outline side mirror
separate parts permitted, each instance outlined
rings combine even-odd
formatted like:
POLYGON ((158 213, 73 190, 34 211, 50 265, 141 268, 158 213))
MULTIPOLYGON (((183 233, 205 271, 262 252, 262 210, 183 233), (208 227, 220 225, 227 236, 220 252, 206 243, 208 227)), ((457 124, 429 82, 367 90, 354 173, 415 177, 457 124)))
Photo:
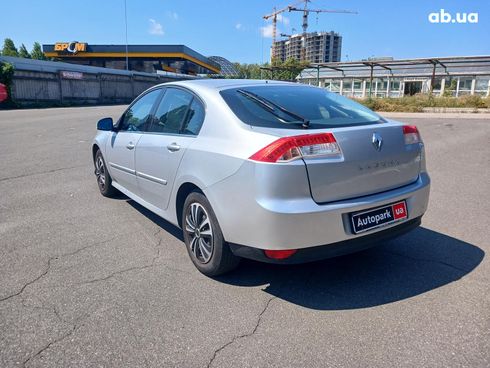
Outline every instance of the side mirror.
POLYGON ((97 126, 97 130, 106 131, 112 131, 113 129, 113 119, 109 117, 105 118, 104 118, 98 121, 97 126))

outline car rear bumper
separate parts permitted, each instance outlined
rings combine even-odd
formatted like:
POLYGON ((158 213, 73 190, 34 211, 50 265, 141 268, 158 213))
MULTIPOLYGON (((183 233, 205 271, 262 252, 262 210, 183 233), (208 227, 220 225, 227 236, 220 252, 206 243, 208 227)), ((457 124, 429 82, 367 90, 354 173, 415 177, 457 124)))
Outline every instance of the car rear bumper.
POLYGON ((274 165, 263 170, 248 162, 234 175, 204 190, 215 212, 225 239, 228 243, 254 248, 276 250, 309 248, 372 236, 375 237, 385 230, 398 227, 422 216, 427 209, 430 187, 430 177, 423 171, 413 183, 388 191, 367 196, 323 204, 319 204, 313 201, 309 192, 307 184, 298 182, 296 178, 307 178, 306 173, 301 174, 301 165, 295 166, 293 176, 290 171, 282 178, 277 172, 269 173, 280 165, 274 165), (353 233, 350 217, 351 213, 370 209, 397 202, 402 200, 406 201, 408 219, 358 234, 353 233))
POLYGON ((421 216, 398 224, 395 226, 378 232, 363 236, 330 244, 300 249, 289 258, 278 260, 267 257, 262 249, 255 248, 236 244, 230 244, 230 248, 235 255, 241 257, 269 263, 286 264, 295 264, 315 261, 339 256, 357 252, 379 245, 383 242, 402 235, 418 227, 421 223, 421 216))

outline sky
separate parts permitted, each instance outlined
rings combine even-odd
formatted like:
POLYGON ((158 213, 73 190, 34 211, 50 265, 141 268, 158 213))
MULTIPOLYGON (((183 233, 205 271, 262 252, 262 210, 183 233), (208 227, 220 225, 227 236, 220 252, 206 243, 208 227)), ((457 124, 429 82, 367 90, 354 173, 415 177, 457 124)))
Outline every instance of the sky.
MULTIPOLYGON (((391 56, 395 58, 406 58, 474 55, 490 55, 490 0, 414 0, 410 1, 380 0, 314 0, 308 5, 312 9, 343 9, 357 11, 359 14, 311 14, 309 18, 309 31, 336 31, 343 37, 342 50, 342 61, 358 60, 372 57, 391 56), (440 13, 441 9, 455 17, 457 13, 478 13, 478 23, 435 23, 428 21, 431 13, 440 13)), ((242 63, 261 63, 269 60, 271 40, 271 22, 264 20, 262 16, 271 13, 274 6, 280 9, 299 0, 215 0, 209 1, 187 0, 126 0, 128 44, 183 44, 206 56, 217 55, 242 63)), ((85 42, 89 44, 125 44, 125 23, 124 0, 44 1, 23 0, 3 2, 0 32, 0 41, 7 37, 12 38, 18 48, 23 42, 30 51, 35 41, 45 44, 73 41, 85 42)), ((283 12, 278 23, 279 33, 301 32, 302 14, 297 12, 283 12)))

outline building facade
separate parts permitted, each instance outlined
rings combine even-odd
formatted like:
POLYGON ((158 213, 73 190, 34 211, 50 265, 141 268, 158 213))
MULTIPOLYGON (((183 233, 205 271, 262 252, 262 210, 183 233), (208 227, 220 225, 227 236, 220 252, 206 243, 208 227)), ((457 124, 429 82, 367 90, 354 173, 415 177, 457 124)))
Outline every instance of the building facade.
POLYGON ((410 95, 431 93, 436 96, 447 96, 480 95, 484 97, 490 95, 490 56, 464 56, 462 57, 438 57, 418 59, 388 60, 368 60, 349 62, 311 64, 309 68, 303 70, 297 78, 299 82, 322 87, 330 91, 349 97, 362 98, 373 97, 400 97, 410 95))
POLYGON ((284 61, 290 58, 298 60, 302 60, 302 52, 303 44, 305 47, 305 61, 312 63, 339 62, 341 60, 342 38, 339 34, 332 31, 333 32, 314 32, 306 34, 306 39, 304 39, 303 34, 297 34, 289 36, 288 39, 277 41, 273 45, 271 51, 271 58, 277 60, 284 61))
POLYGON ((152 73, 163 71, 190 75, 205 74, 215 74, 220 72, 220 65, 186 46, 181 45, 93 45, 74 41, 42 45, 45 55, 60 61, 84 65, 141 72, 152 73))

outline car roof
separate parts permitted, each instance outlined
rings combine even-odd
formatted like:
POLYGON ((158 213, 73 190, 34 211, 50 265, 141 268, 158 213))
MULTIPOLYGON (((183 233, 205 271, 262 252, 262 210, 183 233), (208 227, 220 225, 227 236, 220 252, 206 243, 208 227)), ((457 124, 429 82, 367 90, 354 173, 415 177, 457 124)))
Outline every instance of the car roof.
MULTIPOLYGON (((161 84, 162 86, 171 85, 179 85, 183 87, 196 88, 196 89, 221 90, 231 88, 243 87, 247 86, 270 85, 298 85, 298 83, 269 80, 238 79, 196 79, 192 80, 187 80, 174 82, 170 82, 161 84)), ((301 86, 305 86, 304 84, 300 84, 301 86)))

